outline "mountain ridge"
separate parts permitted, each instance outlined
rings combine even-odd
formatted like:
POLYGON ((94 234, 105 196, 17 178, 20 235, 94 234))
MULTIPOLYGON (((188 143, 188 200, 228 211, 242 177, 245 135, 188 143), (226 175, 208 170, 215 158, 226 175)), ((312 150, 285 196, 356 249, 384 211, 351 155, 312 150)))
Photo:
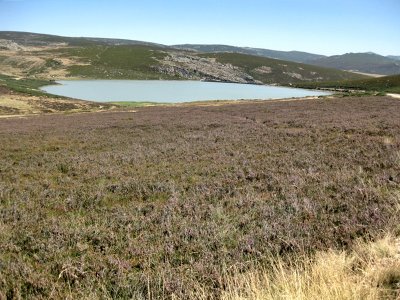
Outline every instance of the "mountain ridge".
POLYGON ((179 49, 192 50, 200 52, 210 53, 221 52, 228 52, 248 54, 277 59, 286 60, 303 63, 308 60, 320 58, 325 57, 324 55, 315 54, 306 52, 298 51, 282 51, 266 49, 261 48, 245 47, 240 47, 228 45, 218 44, 179 44, 177 45, 172 45, 172 47, 179 49))
POLYGON ((171 46, 180 49, 190 50, 207 53, 218 53, 222 52, 235 53, 240 53, 290 61, 337 69, 341 70, 361 72, 371 74, 391 75, 400 74, 400 56, 390 55, 392 56, 385 56, 377 54, 373 52, 355 53, 345 53, 345 54, 329 56, 305 52, 299 51, 281 51, 258 48, 246 47, 240 47, 218 44, 182 44, 171 46))
POLYGON ((86 37, 71 37, 56 35, 37 33, 13 31, 0 31, 0 39, 10 39, 19 44, 26 46, 38 46, 49 45, 59 43, 67 43, 71 46, 96 45, 142 45, 155 46, 163 48, 169 48, 169 46, 161 44, 143 41, 126 39, 112 38, 86 37))
POLYGON ((361 72, 374 74, 391 75, 400 74, 400 61, 388 57, 382 56, 378 54, 368 52, 366 53, 348 53, 341 55, 337 55, 306 61, 307 64, 317 65, 322 67, 335 68, 343 70, 361 72))

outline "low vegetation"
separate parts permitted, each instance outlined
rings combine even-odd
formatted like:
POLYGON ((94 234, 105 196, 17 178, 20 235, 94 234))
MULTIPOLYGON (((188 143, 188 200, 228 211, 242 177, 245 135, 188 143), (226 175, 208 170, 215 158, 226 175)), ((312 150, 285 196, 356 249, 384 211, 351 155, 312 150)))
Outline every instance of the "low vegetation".
POLYGON ((5 75, 0 74, 0 87, 6 89, 25 94, 39 96, 37 95, 43 96, 47 96, 49 95, 39 90, 40 87, 47 85, 54 84, 54 81, 36 79, 26 78, 17 79, 17 78, 5 75))
POLYGON ((296 84, 297 87, 308 88, 327 88, 331 89, 360 90, 376 92, 400 93, 400 75, 395 75, 391 76, 387 76, 383 77, 358 80, 339 81, 327 82, 300 83, 296 84))
MULTIPOLYGON (((307 299, 395 299, 400 297, 400 101, 387 97, 355 97, 289 101, 239 101, 156 106, 154 102, 101 104, 57 97, 42 93, 38 87, 54 82, 44 78, 181 79, 193 76, 219 79, 214 69, 234 70, 247 80, 312 88, 355 89, 374 93, 399 92, 399 76, 370 79, 351 73, 237 53, 215 53, 201 54, 182 52, 155 45, 135 45, 134 41, 58 37, 21 33, 17 42, 5 43, 0 56, 0 65, 8 75, 0 75, 0 116, 39 114, 33 117, 0 119, 0 299, 81 299, 307 299), (121 111, 108 110, 117 104, 121 111), (65 114, 65 112, 88 112, 83 114, 65 114)), ((8 37, 14 33, 4 32, 0 36, 8 37)))
MULTIPOLYGON (((388 231, 395 239, 400 233, 399 204, 400 170, 400 101, 388 97, 363 97, 357 98, 254 102, 216 106, 193 106, 137 107, 134 111, 40 116, 22 119, 0 119, 0 298, 65 298, 240 299, 254 299, 254 285, 258 285, 259 295, 275 295, 275 299, 297 295, 306 299, 327 288, 328 284, 346 284, 350 294, 355 284, 362 284, 354 293, 370 285, 377 290, 375 299, 395 297, 399 292, 398 255, 382 246, 359 246, 362 241, 379 241, 388 231)), ((388 248, 393 242, 387 239, 388 248)))
POLYGON ((62 54, 62 57, 78 57, 87 65, 73 65, 67 68, 71 77, 82 77, 108 79, 172 79, 169 76, 158 73, 151 67, 158 63, 157 59, 161 59, 167 55, 160 48, 138 45, 133 46, 101 46, 83 47, 59 49, 53 51, 62 54))

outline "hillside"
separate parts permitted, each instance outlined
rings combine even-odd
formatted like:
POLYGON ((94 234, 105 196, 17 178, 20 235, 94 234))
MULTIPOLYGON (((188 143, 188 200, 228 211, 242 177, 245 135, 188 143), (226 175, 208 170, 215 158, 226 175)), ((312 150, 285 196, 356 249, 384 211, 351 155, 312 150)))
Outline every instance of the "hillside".
POLYGON ((223 52, 230 53, 239 53, 277 59, 314 65, 329 68, 367 73, 373 74, 392 75, 400 73, 400 56, 383 56, 372 53, 351 53, 342 55, 328 56, 304 52, 298 51, 279 51, 259 48, 243 47, 238 47, 226 45, 210 44, 183 44, 179 45, 173 45, 174 48, 189 50, 204 53, 219 53, 223 52))
POLYGON ((400 74, 400 61, 372 53, 348 53, 346 54, 320 58, 315 60, 310 60, 306 62, 309 64, 316 65, 330 68, 334 68, 344 70, 348 70, 376 74, 389 75, 400 74))
POLYGON ((241 69, 258 81, 268 84, 272 84, 277 83, 286 85, 298 82, 308 82, 334 80, 344 80, 357 77, 360 78, 364 78, 365 76, 350 73, 337 70, 319 67, 314 67, 309 65, 257 56, 248 55, 236 53, 210 53, 208 54, 201 54, 201 56, 216 59, 216 61, 225 64, 231 64, 241 69))
POLYGON ((246 54, 228 53, 200 53, 169 48, 165 46, 143 42, 109 39, 85 38, 75 38, 26 33, 0 32, 0 66, 3 74, 16 77, 26 77, 42 79, 84 78, 119 79, 183 79, 248 83, 288 85, 297 82, 342 80, 363 78, 363 76, 342 71, 246 54))
MULTIPOLYGON (((53 35, 24 32, 0 31, 0 50, 6 50, 23 51, 35 47, 97 47, 144 46, 168 52, 181 51, 193 56, 206 53, 237 53, 277 59, 286 61, 304 63, 321 67, 377 74, 391 75, 400 73, 400 65, 399 56, 383 56, 372 53, 351 53, 327 57, 327 56, 298 51, 279 51, 266 49, 246 47, 238 47, 226 45, 217 45, 187 44, 168 46, 160 44, 134 40, 85 37, 66 37, 53 35)), ((155 75, 150 72, 148 77, 153 78, 155 75)), ((216 78, 215 74, 207 77, 216 78)), ((132 78, 128 74, 126 78, 132 78)))
POLYGON ((391 75, 393 76, 388 76, 376 78, 363 79, 359 80, 336 81, 332 82, 324 82, 302 83, 296 84, 297 87, 310 88, 321 88, 344 89, 350 89, 370 91, 384 92, 393 93, 400 93, 400 75, 391 75))
POLYGON ((175 45, 171 46, 179 49, 183 49, 190 50, 207 53, 220 52, 226 52, 239 53, 259 56, 302 63, 307 61, 322 58, 326 56, 304 52, 296 51, 279 51, 259 48, 243 47, 238 47, 226 45, 220 45, 190 44, 183 44, 181 45, 175 45))

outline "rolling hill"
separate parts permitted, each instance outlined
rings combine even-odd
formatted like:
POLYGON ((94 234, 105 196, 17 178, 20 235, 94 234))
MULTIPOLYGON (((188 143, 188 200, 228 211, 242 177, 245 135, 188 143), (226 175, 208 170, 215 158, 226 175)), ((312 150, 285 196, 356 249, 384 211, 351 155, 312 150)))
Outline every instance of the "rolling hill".
POLYGON ((299 82, 347 80, 365 78, 360 75, 338 70, 288 61, 241 53, 222 52, 214 53, 206 53, 183 50, 157 44, 137 41, 95 38, 74 38, 30 33, 12 32, 0 32, 0 63, 1 73, 16 77, 45 79, 50 80, 68 78, 115 79, 183 79, 247 83, 288 85, 299 82))
POLYGON ((110 46, 123 45, 140 45, 155 46, 163 48, 168 48, 165 45, 141 41, 121 39, 100 38, 90 37, 67 37, 54 35, 33 33, 27 32, 4 31, 0 31, 0 39, 6 40, 10 40, 20 45, 25 46, 48 46, 58 44, 66 44, 70 46, 83 46, 106 45, 110 46))
POLYGON ((400 61, 387 57, 372 53, 348 53, 343 55, 339 55, 321 58, 307 61, 308 64, 316 65, 331 68, 368 73, 388 75, 400 74, 400 61))

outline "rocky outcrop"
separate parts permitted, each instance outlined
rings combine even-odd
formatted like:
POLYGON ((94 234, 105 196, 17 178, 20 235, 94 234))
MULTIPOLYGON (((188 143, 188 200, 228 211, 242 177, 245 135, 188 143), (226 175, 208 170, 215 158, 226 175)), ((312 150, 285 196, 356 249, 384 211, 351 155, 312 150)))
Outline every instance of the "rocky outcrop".
POLYGON ((217 61, 213 58, 206 58, 181 52, 169 52, 167 56, 162 60, 157 60, 160 64, 151 68, 160 73, 187 79, 224 82, 247 83, 261 83, 239 68, 230 64, 223 64, 217 61))
POLYGON ((1 50, 5 50, 18 51, 24 50, 26 49, 22 46, 10 40, 0 39, 0 48, 1 50))
POLYGON ((267 66, 263 66, 256 68, 254 71, 260 74, 268 74, 272 73, 272 68, 267 66))

